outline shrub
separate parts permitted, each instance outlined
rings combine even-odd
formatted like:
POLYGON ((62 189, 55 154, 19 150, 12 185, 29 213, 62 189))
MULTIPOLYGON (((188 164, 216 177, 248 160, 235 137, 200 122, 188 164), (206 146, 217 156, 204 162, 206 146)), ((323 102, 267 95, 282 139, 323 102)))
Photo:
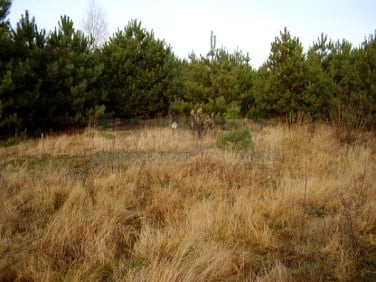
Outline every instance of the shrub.
POLYGON ((225 129, 238 129, 240 126, 240 108, 237 104, 236 102, 232 102, 226 110, 226 111, 224 114, 224 125, 225 129))
POLYGON ((202 108, 199 108, 196 112, 193 108, 191 111, 191 128, 197 135, 197 137, 202 138, 205 134, 207 130, 211 128, 215 125, 214 118, 214 112, 210 115, 203 113, 203 112, 202 108))
POLYGON ((232 149, 238 151, 250 149, 249 148, 252 142, 251 137, 249 130, 245 129, 241 129, 243 130, 232 130, 221 134, 217 140, 217 146, 222 149, 232 149))

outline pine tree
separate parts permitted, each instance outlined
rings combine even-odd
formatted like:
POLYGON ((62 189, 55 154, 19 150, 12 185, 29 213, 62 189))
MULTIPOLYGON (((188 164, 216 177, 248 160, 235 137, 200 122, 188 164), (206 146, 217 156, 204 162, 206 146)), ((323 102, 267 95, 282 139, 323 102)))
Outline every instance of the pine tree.
POLYGON ((331 43, 327 44, 327 37, 322 34, 309 50, 307 54, 306 67, 306 87, 304 92, 304 98, 306 105, 306 111, 315 119, 320 119, 329 120, 334 106, 334 99, 333 94, 335 87, 335 85, 328 71, 329 63, 330 50, 329 48, 331 43))
POLYGON ((170 47, 160 40, 154 38, 153 32, 149 32, 142 27, 140 22, 133 20, 123 30, 118 32, 110 38, 103 48, 102 53, 102 61, 104 62, 103 89, 108 95, 107 110, 116 116, 125 118, 140 117, 147 118, 152 117, 158 114, 167 114, 171 97, 174 78, 176 74, 176 61, 170 47))
POLYGON ((6 73, 2 90, 2 95, 7 102, 3 104, 3 113, 5 117, 2 125, 9 128, 14 126, 14 133, 17 134, 20 130, 24 130, 32 125, 34 116, 33 114, 39 97, 39 89, 42 81, 43 65, 43 50, 45 42, 45 30, 38 31, 34 18, 30 18, 28 11, 26 11, 17 24, 16 29, 10 30, 10 43, 11 49, 8 54, 10 58, 6 66, 6 73))
POLYGON ((4 128, 4 127, 9 121, 9 116, 6 111, 7 105, 9 102, 9 96, 8 92, 10 91, 12 87, 11 75, 8 64, 10 60, 11 56, 11 49, 12 51, 10 36, 10 28, 9 21, 6 19, 9 13, 11 2, 10 0, 0 0, 0 57, 0 129, 4 128))
POLYGON ((182 78, 184 92, 180 99, 174 103, 174 107, 189 113, 192 108, 201 108, 208 112, 223 116, 227 109, 228 105, 232 103, 238 107, 241 107, 241 111, 243 115, 249 112, 251 105, 254 101, 252 92, 254 72, 250 64, 250 60, 248 54, 243 54, 239 49, 231 53, 222 48, 216 50, 216 38, 211 31, 210 44, 210 50, 207 55, 198 57, 193 53, 190 55, 189 60, 184 62, 184 74, 182 78))
POLYGON ((103 64, 98 63, 95 59, 94 54, 90 52, 90 40, 80 31, 75 29, 72 21, 68 16, 63 16, 54 31, 48 36, 47 41, 46 51, 48 55, 48 61, 45 79, 42 86, 42 90, 43 94, 40 101, 39 114, 39 124, 43 127, 62 128, 86 125, 89 119, 88 112, 96 106, 99 99, 98 92, 95 87, 103 70, 103 64))
POLYGON ((365 124, 374 128, 376 127, 376 30, 374 35, 370 35, 368 39, 363 42, 361 57, 361 60, 358 66, 358 71, 360 74, 361 83, 360 88, 366 97, 364 102, 365 106, 365 111, 364 116, 368 117, 365 124))
POLYGON ((359 80, 358 78, 358 74, 355 68, 355 62, 356 52, 351 43, 345 40, 337 41, 331 48, 331 53, 328 61, 329 61, 328 73, 333 81, 334 85, 333 93, 335 105, 331 118, 337 122, 355 123, 352 125, 357 126, 355 125, 357 118, 352 114, 359 115, 360 113, 355 114, 355 110, 359 109, 357 102, 358 90, 357 84, 359 80))
POLYGON ((271 52, 267 61, 262 71, 264 77, 268 80, 264 82, 259 80, 259 83, 265 83, 264 87, 257 86, 259 92, 255 93, 257 103, 261 105, 262 110, 265 114, 281 116, 293 114, 299 111, 305 110, 305 102, 303 93, 305 89, 306 81, 305 56, 303 52, 303 48, 299 39, 291 36, 286 27, 283 32, 280 32, 280 37, 276 37, 274 42, 271 45, 271 52))

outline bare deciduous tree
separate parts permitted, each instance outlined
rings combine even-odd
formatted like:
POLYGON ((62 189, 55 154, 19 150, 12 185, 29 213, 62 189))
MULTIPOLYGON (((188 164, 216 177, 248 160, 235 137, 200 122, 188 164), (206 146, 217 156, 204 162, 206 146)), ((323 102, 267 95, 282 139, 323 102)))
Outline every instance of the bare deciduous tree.
POLYGON ((103 7, 94 0, 91 0, 88 7, 85 15, 83 21, 83 26, 84 32, 92 37, 93 41, 92 45, 93 49, 101 48, 107 39, 108 35, 108 29, 106 17, 103 7))

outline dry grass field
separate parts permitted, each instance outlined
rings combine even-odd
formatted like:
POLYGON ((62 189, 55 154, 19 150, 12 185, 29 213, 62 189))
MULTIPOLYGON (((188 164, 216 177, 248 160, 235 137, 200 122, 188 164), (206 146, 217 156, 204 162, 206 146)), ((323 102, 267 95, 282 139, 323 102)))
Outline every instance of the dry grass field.
POLYGON ((216 134, 207 134, 201 141, 194 138, 190 132, 182 129, 173 132, 168 128, 154 128, 115 132, 90 130, 78 134, 54 136, 41 139, 28 140, 14 146, 0 148, 0 281, 281 281, 375 281, 376 277, 376 138, 374 133, 360 133, 352 144, 339 142, 334 129, 325 125, 308 126, 299 124, 290 129, 286 125, 260 126, 252 125, 251 130, 253 145, 247 152, 222 151, 216 147, 216 134))

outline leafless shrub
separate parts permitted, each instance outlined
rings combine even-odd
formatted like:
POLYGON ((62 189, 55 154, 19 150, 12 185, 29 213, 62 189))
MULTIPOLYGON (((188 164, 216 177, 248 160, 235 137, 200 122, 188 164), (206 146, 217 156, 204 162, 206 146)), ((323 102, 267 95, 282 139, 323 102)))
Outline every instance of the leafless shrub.
POLYGON ((191 122, 190 124, 191 128, 198 138, 202 138, 206 133, 209 129, 211 129, 215 126, 214 113, 210 114, 210 115, 203 113, 203 111, 200 107, 196 112, 193 108, 191 111, 191 122))

